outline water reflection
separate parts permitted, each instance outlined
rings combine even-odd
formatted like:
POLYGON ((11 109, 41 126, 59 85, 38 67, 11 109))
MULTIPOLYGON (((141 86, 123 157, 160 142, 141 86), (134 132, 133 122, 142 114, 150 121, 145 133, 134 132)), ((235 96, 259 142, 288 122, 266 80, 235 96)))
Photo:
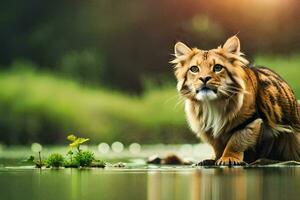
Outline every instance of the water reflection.
POLYGON ((211 169, 193 170, 188 173, 170 173, 156 172, 148 173, 147 190, 147 196, 149 200, 174 199, 189 199, 193 200, 210 199, 214 200, 225 199, 233 199, 242 200, 251 199, 255 200, 270 199, 274 200, 279 199, 299 199, 300 191, 300 168, 262 168, 258 169, 228 168, 222 169, 211 169))
POLYGON ((225 199, 231 199, 244 200, 249 199, 257 200, 270 199, 274 200, 279 199, 299 199, 300 192, 300 168, 295 167, 291 168, 247 168, 199 169, 188 168, 184 169, 170 169, 166 170, 160 169, 142 170, 144 169, 122 170, 103 170, 99 169, 87 170, 66 169, 64 170, 22 170, 0 169, 0 189, 1 199, 9 200, 12 199, 39 199, 48 200, 65 199, 63 200, 123 199, 174 200, 203 200, 210 199, 214 200, 225 199))

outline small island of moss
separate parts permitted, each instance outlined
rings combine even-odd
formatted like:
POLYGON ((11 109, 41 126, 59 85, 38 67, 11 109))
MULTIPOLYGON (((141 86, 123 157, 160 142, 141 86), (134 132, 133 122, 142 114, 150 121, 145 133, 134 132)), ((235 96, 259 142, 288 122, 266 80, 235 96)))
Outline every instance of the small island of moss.
POLYGON ((47 168, 58 168, 62 167, 67 168, 79 168, 88 167, 99 168, 103 168, 107 165, 106 164, 103 160, 100 160, 96 159, 94 153, 88 150, 83 150, 79 147, 90 139, 86 138, 83 138, 77 137, 74 135, 70 135, 66 138, 72 143, 69 144, 70 148, 70 150, 66 153, 66 157, 61 154, 57 153, 52 153, 47 159, 43 160, 41 158, 41 152, 39 152, 39 155, 37 159, 33 156, 29 157, 28 161, 31 162, 38 168, 46 167, 47 168))

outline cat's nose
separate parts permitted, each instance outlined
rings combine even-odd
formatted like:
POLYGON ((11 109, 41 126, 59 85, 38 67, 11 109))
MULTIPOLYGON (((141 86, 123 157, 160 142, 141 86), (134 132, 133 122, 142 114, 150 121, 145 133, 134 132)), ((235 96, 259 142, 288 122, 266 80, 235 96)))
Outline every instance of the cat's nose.
POLYGON ((213 77, 209 76, 205 76, 207 77, 202 77, 198 78, 204 83, 202 84, 205 84, 213 77))

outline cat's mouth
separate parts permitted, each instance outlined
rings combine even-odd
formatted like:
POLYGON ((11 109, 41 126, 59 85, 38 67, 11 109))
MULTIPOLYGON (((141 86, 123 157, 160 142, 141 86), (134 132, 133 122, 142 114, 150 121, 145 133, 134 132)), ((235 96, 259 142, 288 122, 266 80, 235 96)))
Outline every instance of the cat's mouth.
POLYGON ((215 88, 210 87, 206 85, 205 85, 197 89, 196 90, 196 94, 201 93, 199 92, 204 93, 202 92, 206 93, 211 91, 215 93, 216 94, 217 93, 217 89, 215 88))
POLYGON ((200 101, 204 101, 217 99, 218 95, 217 94, 217 89, 211 86, 205 85, 201 86, 200 88, 196 89, 196 93, 195 98, 200 101))

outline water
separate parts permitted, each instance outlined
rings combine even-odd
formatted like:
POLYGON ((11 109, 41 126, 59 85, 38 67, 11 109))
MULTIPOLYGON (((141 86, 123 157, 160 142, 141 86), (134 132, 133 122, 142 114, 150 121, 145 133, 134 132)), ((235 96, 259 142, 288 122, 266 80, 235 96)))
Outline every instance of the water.
MULTIPOLYGON (((224 200, 231 199, 242 200, 273 200, 282 199, 286 200, 300 199, 300 167, 296 166, 290 167, 286 166, 251 168, 235 167, 237 168, 194 168, 190 166, 164 166, 146 165, 144 161, 149 155, 160 153, 162 156, 169 152, 181 153, 185 153, 192 156, 195 160, 199 160, 209 157, 206 146, 167 146, 155 146, 143 147, 143 150, 138 154, 132 154, 125 150, 121 153, 100 154, 96 153, 97 158, 101 158, 110 159, 111 162, 116 162, 121 160, 128 163, 126 168, 86 169, 36 169, 32 166, 24 166, 23 160, 28 156, 33 154, 28 147, 8 148, 0 151, 0 200, 93 200, 112 199, 119 200, 134 199, 141 200, 145 199, 152 200, 224 200)), ((56 152, 65 153, 67 148, 57 147, 44 147, 42 156, 46 157, 52 152, 56 152)), ((96 152, 96 147, 89 147, 94 151, 96 152)))
POLYGON ((239 168, 213 168, 207 169, 203 168, 181 167, 151 168, 137 167, 129 169, 61 169, 59 170, 47 169, 42 170, 29 168, 4 168, 0 169, 0 199, 7 200, 34 199, 49 200, 55 200, 59 199, 68 200, 130 199, 169 200, 218 199, 235 199, 240 200, 249 199, 253 200, 268 199, 300 199, 300 167, 294 167, 239 168))

